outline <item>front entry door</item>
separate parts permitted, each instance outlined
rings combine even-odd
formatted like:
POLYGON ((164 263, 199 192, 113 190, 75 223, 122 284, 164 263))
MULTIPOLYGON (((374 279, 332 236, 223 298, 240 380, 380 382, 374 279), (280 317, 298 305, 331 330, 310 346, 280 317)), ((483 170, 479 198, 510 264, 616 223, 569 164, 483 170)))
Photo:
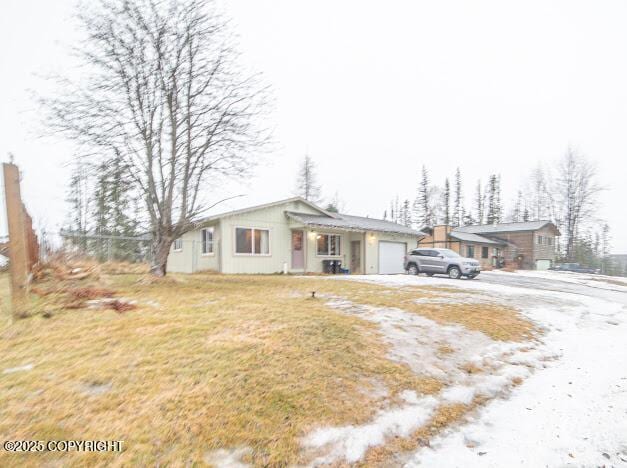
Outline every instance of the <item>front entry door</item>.
POLYGON ((292 233, 292 269, 299 270, 304 269, 304 232, 301 230, 293 230, 292 233))
POLYGON ((351 241, 351 258, 350 269, 351 273, 361 273, 361 241, 357 240, 358 241, 351 241))

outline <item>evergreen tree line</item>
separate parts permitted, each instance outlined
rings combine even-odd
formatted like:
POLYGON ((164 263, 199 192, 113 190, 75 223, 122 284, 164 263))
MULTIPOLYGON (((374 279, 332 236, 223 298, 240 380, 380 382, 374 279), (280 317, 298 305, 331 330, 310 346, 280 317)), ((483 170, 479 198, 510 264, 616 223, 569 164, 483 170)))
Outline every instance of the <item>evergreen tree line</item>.
POLYGON ((81 160, 77 161, 72 170, 66 201, 69 206, 69 216, 62 230, 64 236, 71 244, 87 254, 102 260, 134 260, 144 255, 148 244, 131 239, 139 236, 141 232, 141 201, 131 188, 132 186, 125 176, 127 168, 122 167, 121 159, 114 157, 93 167, 81 160))
POLYGON ((586 157, 569 148, 560 159, 549 165, 540 164, 531 171, 520 186, 509 206, 505 206, 502 195, 502 183, 500 174, 490 174, 486 180, 479 180, 474 184, 472 196, 467 202, 461 169, 457 168, 452 177, 446 177, 441 185, 433 182, 427 166, 423 165, 418 175, 415 198, 402 198, 395 196, 383 214, 383 218, 416 229, 421 229, 440 224, 446 224, 455 227, 461 226, 544 220, 552 221, 562 233, 556 244, 560 260, 574 262, 599 268, 608 273, 614 272, 608 258, 611 248, 611 239, 609 226, 599 216, 598 194, 604 189, 597 179, 595 165, 586 157))
POLYGON ((419 229, 440 224, 447 224, 455 227, 476 224, 497 224, 505 220, 501 197, 501 177, 497 174, 490 174, 484 186, 480 179, 477 183, 469 209, 464 195, 464 188, 461 170, 457 168, 451 182, 451 178, 446 177, 442 186, 437 185, 432 183, 427 167, 423 165, 420 173, 416 196, 413 200, 409 199, 400 200, 398 195, 390 203, 389 209, 384 211, 383 218, 412 228, 419 229))

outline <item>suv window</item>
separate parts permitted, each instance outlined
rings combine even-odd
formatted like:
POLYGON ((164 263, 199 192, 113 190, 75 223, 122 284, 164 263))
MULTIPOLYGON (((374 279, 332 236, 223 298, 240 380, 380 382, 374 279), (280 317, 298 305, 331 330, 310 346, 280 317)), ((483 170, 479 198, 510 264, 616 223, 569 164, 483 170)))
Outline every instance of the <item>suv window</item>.
POLYGON ((431 256, 429 252, 431 251, 427 250, 421 249, 423 250, 414 250, 412 253, 412 255, 427 257, 425 256, 431 256))

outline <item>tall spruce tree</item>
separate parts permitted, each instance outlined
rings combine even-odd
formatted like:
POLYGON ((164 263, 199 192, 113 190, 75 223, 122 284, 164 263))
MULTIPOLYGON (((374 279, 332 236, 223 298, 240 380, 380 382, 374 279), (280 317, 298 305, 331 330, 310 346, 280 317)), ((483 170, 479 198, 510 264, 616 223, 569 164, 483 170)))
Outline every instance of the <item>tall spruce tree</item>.
POLYGON ((451 221, 450 204, 450 183, 448 177, 446 177, 444 185, 444 189, 442 193, 442 221, 444 225, 449 225, 451 221))
POLYGON ((418 194, 414 206, 418 209, 415 209, 417 223, 422 225, 418 227, 429 227, 433 225, 433 216, 430 195, 431 191, 428 173, 426 166, 422 165, 421 177, 418 190, 418 194))
POLYGON ((97 169, 96 181, 92 196, 92 202, 93 212, 91 213, 92 223, 92 231, 97 237, 91 240, 90 251, 101 261, 107 260, 108 248, 108 241, 103 237, 111 234, 110 226, 112 222, 112 201, 110 195, 110 175, 108 167, 105 163, 101 163, 97 169))
POLYGON ((516 201, 515 201, 511 216, 511 222, 518 222, 522 221, 523 215, 524 210, 525 210, 524 206, 523 195, 520 189, 517 194, 516 201))
POLYGON ((474 202, 475 206, 476 223, 480 225, 484 223, 485 213, 485 193, 482 192, 482 185, 481 180, 478 180, 476 189, 474 202))
POLYGON ((462 180, 461 172, 458 166, 455 175, 454 197, 453 206, 453 212, 452 225, 455 227, 460 226, 464 224, 464 220, 465 210, 463 205, 462 180))
POLYGON ((402 204, 400 210, 401 210, 400 219, 400 224, 407 227, 411 227, 412 225, 411 207, 410 202, 407 198, 402 204))
POLYGON ((77 234, 78 237, 71 237, 69 241, 83 250, 87 249, 86 237, 80 237, 87 234, 89 228, 90 210, 89 178, 87 169, 80 159, 73 166, 66 198, 66 202, 70 205, 69 218, 66 226, 64 230, 77 234))
POLYGON ((486 218, 487 224, 496 224, 501 221, 500 182, 499 183, 500 177, 494 174, 489 176, 488 189, 488 196, 487 194, 488 204, 486 218))

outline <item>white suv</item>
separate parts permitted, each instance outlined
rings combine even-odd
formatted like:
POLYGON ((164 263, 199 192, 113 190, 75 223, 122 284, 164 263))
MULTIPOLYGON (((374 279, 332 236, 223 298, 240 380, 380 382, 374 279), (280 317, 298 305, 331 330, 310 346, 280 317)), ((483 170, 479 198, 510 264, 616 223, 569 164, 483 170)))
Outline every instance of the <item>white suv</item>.
POLYGON ((407 272, 414 275, 421 273, 425 273, 429 276, 436 274, 445 274, 454 279, 458 279, 464 276, 471 278, 477 277, 481 270, 480 264, 476 259, 462 257, 456 252, 450 249, 436 248, 419 248, 411 251, 405 256, 404 267, 407 272))

